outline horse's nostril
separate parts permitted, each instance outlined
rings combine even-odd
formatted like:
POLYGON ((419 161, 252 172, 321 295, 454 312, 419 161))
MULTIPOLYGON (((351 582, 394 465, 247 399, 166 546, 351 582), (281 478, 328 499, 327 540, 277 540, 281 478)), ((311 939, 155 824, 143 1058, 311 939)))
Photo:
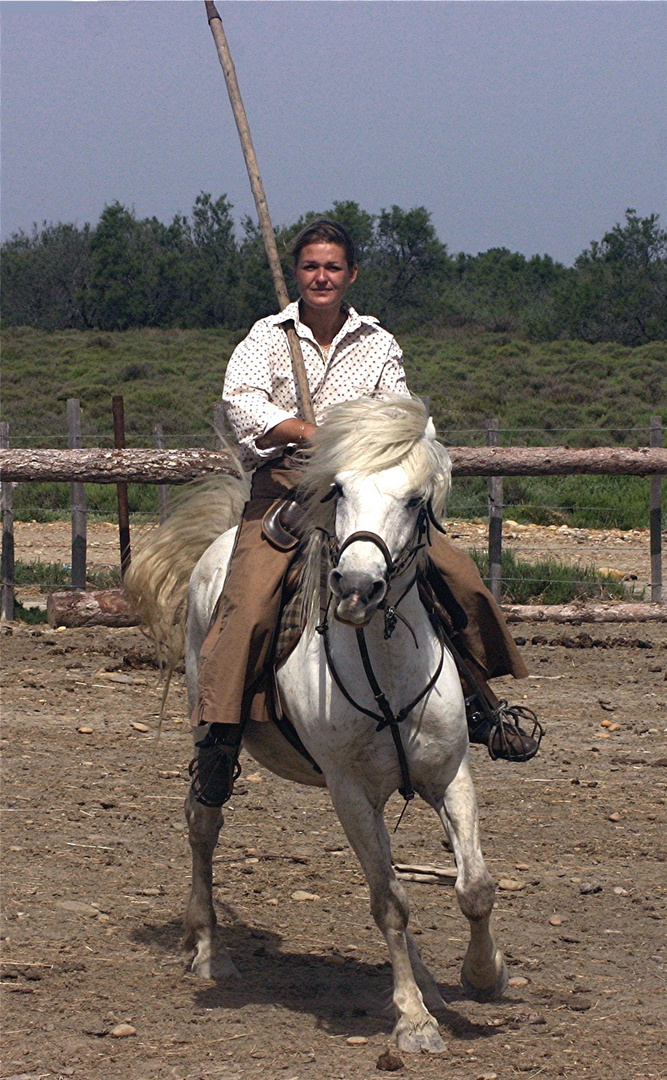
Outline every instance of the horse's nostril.
POLYGON ((384 579, 376 579, 373 584, 369 593, 369 601, 373 601, 377 599, 381 599, 384 595, 386 591, 386 583, 384 579))
POLYGON ((341 587, 340 583, 343 575, 337 570, 335 569, 330 572, 329 579, 329 586, 333 594, 337 596, 341 596, 341 587))

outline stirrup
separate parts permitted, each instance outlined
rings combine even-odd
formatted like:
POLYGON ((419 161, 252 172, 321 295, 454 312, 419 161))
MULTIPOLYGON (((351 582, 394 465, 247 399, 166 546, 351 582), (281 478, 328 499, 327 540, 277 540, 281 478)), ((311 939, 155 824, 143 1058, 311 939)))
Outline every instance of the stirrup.
POLYGON ((470 742, 478 743, 486 745, 492 760, 502 759, 512 762, 524 762, 530 760, 537 754, 545 730, 531 709, 523 706, 510 706, 506 700, 501 700, 494 709, 480 703, 479 695, 473 695, 466 699, 466 705, 470 742), (529 734, 521 725, 522 721, 532 726, 529 734))
POLYGON ((242 771, 238 759, 241 743, 241 725, 211 724, 209 732, 201 741, 195 744, 198 749, 197 755, 191 760, 188 771, 192 779, 191 789, 196 800, 204 806, 218 808, 228 801, 232 796, 234 785, 242 771), (224 742, 220 730, 232 726, 234 738, 234 742, 224 742))

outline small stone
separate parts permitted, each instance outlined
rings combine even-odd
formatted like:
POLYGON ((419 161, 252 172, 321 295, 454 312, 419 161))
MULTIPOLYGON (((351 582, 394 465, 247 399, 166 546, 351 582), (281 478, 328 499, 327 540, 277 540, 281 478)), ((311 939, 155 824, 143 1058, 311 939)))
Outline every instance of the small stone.
POLYGON ((338 954, 331 954, 327 959, 329 963, 335 966, 344 966, 345 962, 345 958, 338 954))
POLYGON ((613 812, 613 813, 609 815, 608 820, 612 822, 619 822, 621 819, 621 814, 618 812, 613 812))
POLYGON ((520 976, 516 976, 508 979, 508 986, 518 988, 527 986, 529 982, 527 978, 520 976))
POLYGON ((131 726, 133 729, 146 734, 150 730, 148 726, 140 722, 132 722, 131 726))
POLYGON ((601 722, 600 726, 603 728, 607 728, 611 727, 611 723, 612 723, 609 719, 605 719, 601 722))
POLYGON ((604 731, 597 732, 595 733, 595 737, 605 739, 610 737, 609 732, 608 730, 602 730, 604 731))
POLYGON ((517 891, 521 890, 525 887, 523 882, 518 881, 514 879, 502 878, 498 882, 498 889, 505 891, 517 891))
POLYGON ((485 1073, 478 1074, 475 1080, 498 1080, 498 1074, 495 1072, 483 1072, 485 1073))
POLYGON ((629 891, 620 886, 613 887, 613 893, 618 896, 625 896, 629 895, 629 891))
POLYGON ((620 731, 621 729, 621 725, 617 723, 612 723, 609 727, 609 731, 613 733, 613 732, 620 731))
POLYGON ((378 1058, 376 1064, 376 1068, 381 1071, 401 1071, 404 1067, 404 1063, 401 1057, 394 1051, 388 1048, 378 1058))
POLYGON ((123 1038, 135 1035, 136 1033, 136 1028, 128 1023, 121 1023, 112 1029, 110 1032, 111 1037, 116 1038, 123 1038))
POLYGON ((596 883, 584 882, 580 884, 579 890, 581 895, 587 895, 599 893, 603 891, 602 885, 596 883))
POLYGON ((73 900, 56 901, 55 907, 61 910, 72 913, 93 917, 97 917, 100 913, 98 908, 86 903, 73 900))
POLYGON ((526 871, 530 869, 529 865, 528 865, 524 863, 518 863, 520 864, 515 864, 515 869, 521 871, 526 871))
POLYGON ((77 728, 78 732, 82 734, 93 734, 93 729, 88 726, 81 726, 77 728))
POLYGON ((279 901, 275 898, 270 898, 266 900, 266 904, 270 906, 277 906, 279 901))
POLYGON ((180 777, 180 770, 174 769, 176 770, 158 770, 158 777, 165 779, 176 778, 180 777))
POLYGON ((317 894, 313 894, 302 890, 297 890, 291 894, 291 898, 296 901, 316 901, 320 899, 320 898, 317 894))
POLYGON ((368 1044, 368 1038, 361 1036, 354 1036, 347 1038, 346 1043, 351 1046, 359 1046, 368 1044))
POLYGON ((526 644, 526 638, 524 637, 515 637, 514 641, 517 646, 525 646, 526 644))
POLYGON ((563 918, 559 915, 553 915, 548 920, 549 924, 555 927, 561 926, 563 923, 563 918))
POLYGON ((261 774, 257 773, 254 773, 249 775, 245 778, 247 782, 256 783, 263 782, 263 778, 261 774))
POLYGON ((612 712, 615 711, 615 706, 611 702, 607 700, 599 699, 599 704, 602 709, 608 712, 612 712))

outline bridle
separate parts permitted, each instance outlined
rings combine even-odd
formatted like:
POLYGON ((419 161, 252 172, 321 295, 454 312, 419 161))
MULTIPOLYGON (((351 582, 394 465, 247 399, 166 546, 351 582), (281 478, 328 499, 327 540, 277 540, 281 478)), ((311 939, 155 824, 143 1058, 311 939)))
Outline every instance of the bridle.
MULTIPOLYGON (((322 579, 321 620, 315 629, 322 637, 328 667, 334 682, 347 701, 357 710, 377 722, 376 731, 381 731, 386 727, 390 728, 398 757, 402 781, 399 791, 405 801, 404 811, 415 794, 412 784, 399 726, 421 701, 426 698, 437 682, 444 663, 445 647, 442 633, 436 627, 440 644, 440 658, 434 673, 420 693, 395 714, 380 686, 371 662, 366 640, 364 627, 355 627, 355 634, 363 668, 379 712, 368 709, 352 697, 335 665, 331 649, 328 617, 333 597, 327 576, 322 579)), ((363 530, 352 532, 339 546, 334 532, 321 528, 328 545, 329 565, 335 569, 344 553, 351 544, 361 541, 374 544, 383 556, 386 566, 387 593, 377 609, 384 611, 385 626, 384 639, 390 639, 400 618, 412 635, 415 647, 419 647, 414 631, 408 622, 397 609, 417 581, 417 572, 412 576, 395 604, 387 604, 387 598, 393 581, 411 567, 420 552, 430 541, 430 526, 445 532, 435 516, 430 499, 421 506, 414 530, 415 543, 409 544, 395 562, 384 539, 374 532, 363 530)), ((322 502, 333 498, 336 493, 334 489, 322 502)))

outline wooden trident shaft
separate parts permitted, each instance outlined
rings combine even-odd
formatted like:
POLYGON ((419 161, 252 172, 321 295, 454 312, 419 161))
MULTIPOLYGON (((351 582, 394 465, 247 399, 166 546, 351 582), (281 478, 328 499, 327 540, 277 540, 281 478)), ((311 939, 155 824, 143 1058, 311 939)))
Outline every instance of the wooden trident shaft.
MULTIPOLYGON (((212 0, 205 0, 206 13, 224 75, 230 100, 240 139, 275 289, 280 309, 286 307, 290 303, 258 164, 232 58, 220 16, 212 0)), ((288 324, 287 333, 295 381, 300 399, 303 418, 310 423, 316 422, 302 353, 298 336, 293 326, 288 324)))

